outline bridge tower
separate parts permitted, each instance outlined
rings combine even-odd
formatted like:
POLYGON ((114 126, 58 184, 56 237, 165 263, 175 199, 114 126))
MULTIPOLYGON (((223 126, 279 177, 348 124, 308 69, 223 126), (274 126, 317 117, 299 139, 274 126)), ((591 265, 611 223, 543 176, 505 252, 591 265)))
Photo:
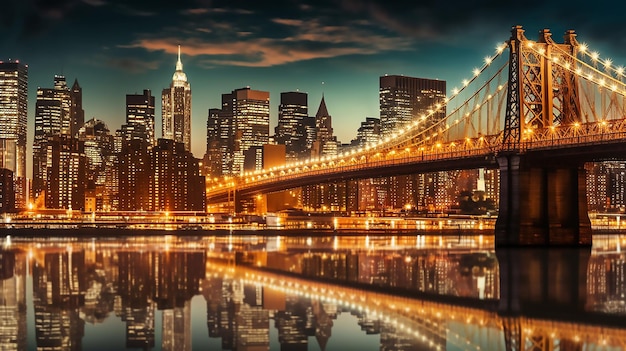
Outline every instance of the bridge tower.
POLYGON ((535 130, 582 122, 576 77, 554 62, 573 62, 579 48, 574 31, 566 31, 563 44, 555 43, 548 28, 540 31, 538 41, 527 40, 521 26, 514 26, 508 43, 510 51, 507 103, 501 150, 496 154, 500 172, 500 211, 496 226, 496 246, 585 246, 591 244, 591 226, 587 212, 584 164, 575 158, 555 161, 547 158, 540 152, 526 152, 525 141, 535 130))

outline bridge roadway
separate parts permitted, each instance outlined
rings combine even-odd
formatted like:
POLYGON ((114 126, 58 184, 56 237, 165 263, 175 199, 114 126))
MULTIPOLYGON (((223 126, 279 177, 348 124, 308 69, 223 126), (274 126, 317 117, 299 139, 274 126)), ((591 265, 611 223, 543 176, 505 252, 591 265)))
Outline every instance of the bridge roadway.
MULTIPOLYGON (((238 177, 231 185, 207 189, 207 198, 209 203, 223 203, 231 200, 234 192, 238 198, 243 198, 285 190, 302 186, 335 182, 442 171, 484 168, 498 169, 497 156, 503 152, 500 135, 482 137, 478 139, 452 142, 446 145, 438 144, 434 146, 386 151, 373 154, 356 154, 346 156, 342 159, 330 160, 290 167, 295 170, 285 170, 265 171, 263 177, 259 176, 250 178, 238 177)), ((622 158, 626 153, 626 123, 622 120, 617 120, 598 123, 575 124, 575 127, 561 127, 535 131, 515 152, 521 154, 529 164, 545 166, 589 162, 622 158)))

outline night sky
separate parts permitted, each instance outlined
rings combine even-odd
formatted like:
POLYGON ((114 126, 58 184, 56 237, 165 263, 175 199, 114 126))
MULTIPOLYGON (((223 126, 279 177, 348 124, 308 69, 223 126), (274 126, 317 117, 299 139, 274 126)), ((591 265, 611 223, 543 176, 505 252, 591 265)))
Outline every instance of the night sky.
POLYGON ((182 46, 182 61, 192 89, 192 153, 201 158, 205 151, 207 109, 220 106, 221 94, 246 86, 270 92, 271 106, 270 135, 274 135, 280 92, 300 90, 309 93, 309 114, 314 116, 323 92, 337 138, 345 144, 355 137, 357 129, 366 116, 378 117, 378 77, 385 74, 398 74, 447 80, 448 91, 471 75, 472 68, 481 66, 484 57, 493 54, 497 45, 509 39, 511 26, 519 24, 525 28, 527 37, 534 40, 541 28, 550 28, 557 43, 566 29, 576 29, 579 41, 588 44, 590 49, 612 59, 615 65, 626 65, 626 4, 616 1, 549 3, 542 1, 423 1, 348 0, 338 1, 225 1, 191 0, 156 1, 70 0, 3 0, 0 6, 0 59, 18 59, 29 65, 29 149, 32 145, 36 87, 52 87, 54 74, 65 74, 70 85, 77 79, 82 87, 86 120, 94 117, 105 121, 113 133, 125 120, 125 95, 151 89, 156 99, 156 128, 159 137, 161 121, 160 94, 170 84, 175 67, 177 44, 182 46))

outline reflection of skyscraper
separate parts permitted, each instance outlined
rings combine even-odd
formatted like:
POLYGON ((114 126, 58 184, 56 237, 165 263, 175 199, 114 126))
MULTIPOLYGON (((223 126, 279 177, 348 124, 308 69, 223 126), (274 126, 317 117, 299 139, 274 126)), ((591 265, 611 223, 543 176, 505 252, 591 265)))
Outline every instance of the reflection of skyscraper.
POLYGON ((163 329, 162 334, 162 345, 161 349, 164 351, 186 351, 191 350, 191 322, 190 299, 184 302, 182 307, 175 307, 172 309, 167 309, 162 312, 162 325, 163 329))
POLYGON ((314 330, 311 328, 307 329, 307 310, 310 306, 310 301, 294 296, 289 296, 286 301, 286 305, 284 311, 277 311, 274 318, 276 327, 278 331, 278 336, 281 347, 281 351, 306 351, 308 348, 308 336, 314 335, 314 330))
POLYGON ((176 142, 183 143, 186 151, 191 151, 191 89, 186 75, 183 71, 183 67, 180 56, 180 45, 178 48, 178 59, 176 65, 176 70, 174 74, 169 88, 164 89, 162 93, 162 138, 175 140, 176 142))
POLYGON ((38 347, 47 349, 72 350, 80 350, 84 333, 84 322, 79 315, 79 309, 84 303, 85 275, 84 269, 85 263, 85 257, 83 252, 64 251, 56 253, 45 253, 43 262, 36 262, 33 268, 33 301, 35 313, 36 342, 38 347))
POLYGON ((26 329, 26 261, 25 254, 0 250, 0 321, 2 321, 0 328, 0 347, 4 350, 25 350, 27 345, 26 340, 27 333, 26 329))
POLYGON ((236 326, 235 331, 236 349, 243 351, 254 351, 269 350, 269 311, 265 310, 262 305, 263 299, 263 290, 262 286, 256 285, 244 285, 242 288, 243 298, 240 302, 238 312, 236 315, 236 326))
POLYGON ((28 66, 17 61, 0 62, 0 168, 10 169, 14 174, 14 187, 16 195, 16 207, 24 208, 28 197, 26 193, 26 155, 27 121, 28 66))

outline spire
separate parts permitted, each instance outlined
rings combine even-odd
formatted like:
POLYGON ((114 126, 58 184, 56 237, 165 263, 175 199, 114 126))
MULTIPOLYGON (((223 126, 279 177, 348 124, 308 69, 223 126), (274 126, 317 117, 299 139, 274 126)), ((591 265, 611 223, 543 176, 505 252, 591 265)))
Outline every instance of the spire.
POLYGON ((178 46, 178 59, 176 65, 176 71, 181 71, 183 70, 183 66, 181 60, 181 49, 179 44, 178 46))
POLYGON ((316 117, 330 116, 329 115, 325 102, 324 97, 324 95, 322 93, 322 98, 317 112, 316 117))

